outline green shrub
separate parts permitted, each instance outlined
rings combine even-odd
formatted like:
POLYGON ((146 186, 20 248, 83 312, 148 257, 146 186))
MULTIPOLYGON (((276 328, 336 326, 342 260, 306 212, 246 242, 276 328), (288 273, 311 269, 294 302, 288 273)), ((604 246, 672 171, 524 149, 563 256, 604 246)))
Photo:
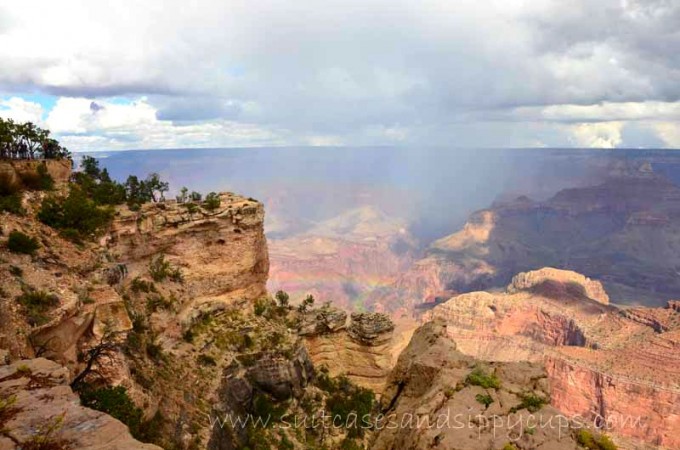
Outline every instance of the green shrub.
POLYGON ((59 300, 57 296, 43 291, 25 291, 21 296, 17 297, 17 301, 23 306, 29 325, 38 326, 46 323, 49 319, 47 315, 48 311, 60 304, 59 300))
POLYGON ((0 398, 0 423, 6 423, 13 415, 19 411, 18 408, 15 407, 17 399, 16 395, 12 395, 4 398, 0 398))
POLYGON ((518 450, 518 448, 512 443, 508 442, 503 446, 502 450, 518 450))
POLYGON ((161 346, 152 342, 146 342, 146 352, 149 357, 158 362, 163 360, 164 356, 163 351, 161 346))
POLYGON ((521 396, 522 400, 520 404, 511 408, 510 412, 513 413, 519 411, 526 408, 529 412, 533 413, 541 409, 543 406, 549 402, 549 400, 545 398, 536 395, 532 393, 526 393, 521 396))
POLYGON ((206 197, 204 202, 203 207, 210 212, 213 212, 219 208, 221 204, 221 200, 218 194, 214 192, 210 192, 206 197))
POLYGON ((374 393, 371 390, 354 385, 345 377, 339 377, 337 384, 338 389, 327 399, 326 406, 334 419, 338 417, 340 421, 348 427, 348 435, 350 438, 363 436, 364 429, 362 419, 371 414, 375 397, 374 393), (348 420, 351 413, 354 416, 348 420), (355 415, 356 420, 353 420, 355 415))
POLYGON ((35 253, 39 246, 37 239, 31 237, 19 231, 15 230, 9 234, 9 238, 7 244, 9 250, 14 253, 27 254, 31 255, 35 253))
POLYGON ((99 206, 77 187, 72 187, 68 196, 64 198, 53 196, 45 198, 38 213, 38 219, 47 225, 61 231, 63 236, 75 241, 85 238, 90 238, 100 232, 111 223, 114 212, 112 208, 99 206))
POLYGON ((194 334, 192 330, 191 329, 187 329, 183 334, 182 337, 185 342, 189 343, 193 343, 194 341, 194 334))
POLYGON ((167 299, 163 296, 159 294, 150 296, 146 298, 146 309, 148 313, 152 313, 156 312, 160 309, 165 310, 170 310, 172 307, 172 302, 167 299))
POLYGON ((131 286, 131 290, 136 293, 142 292, 145 293, 152 293, 150 292, 156 293, 157 291, 155 285, 151 282, 146 281, 137 277, 132 280, 131 286))
POLYGON ((275 422, 279 422, 284 414, 285 416, 287 408, 285 404, 280 404, 275 402, 267 395, 260 392, 256 392, 252 401, 252 413, 255 418, 258 418, 269 425, 275 422))
POLYGON ((124 423, 128 426, 133 436, 139 436, 141 429, 142 415, 142 410, 135 405, 127 394, 127 390, 121 386, 96 389, 85 389, 81 394, 81 401, 82 405, 108 414, 124 423))
POLYGON ((482 404, 487 408, 494 402, 493 398, 488 394, 477 394, 475 398, 478 402, 482 404))
POLYGON ((52 190, 54 187, 54 181, 48 172, 47 165, 44 163, 38 165, 35 172, 28 172, 22 173, 20 177, 23 185, 30 190, 52 190))
POLYGON ((217 365, 216 360, 211 356, 202 354, 197 357, 197 361, 200 365, 207 366, 215 366, 217 365))
POLYGON ((153 280, 157 282, 161 282, 169 278, 171 281, 180 283, 183 282, 183 276, 180 269, 172 267, 171 263, 165 259, 165 255, 161 254, 154 259, 152 259, 149 265, 149 273, 153 280))
POLYGON ((62 438, 56 436, 56 434, 62 428, 64 419, 64 414, 62 414, 51 418, 37 426, 36 433, 28 440, 22 443, 20 447, 23 450, 67 450, 73 447, 70 442, 62 438))
POLYGON ((9 268, 10 275, 11 274, 15 276, 20 277, 23 275, 23 270, 19 267, 12 265, 9 268))
POLYGON ((613 443, 609 437, 601 433, 599 436, 594 436, 589 430, 585 429, 581 429, 577 435, 577 442, 583 447, 588 450, 617 450, 617 446, 613 443))
POLYGON ((22 207, 21 196, 18 192, 10 195, 0 196, 0 212, 8 212, 17 215, 23 215, 24 211, 22 207))
POLYGON ((284 291, 280 290, 276 292, 275 297, 280 307, 285 308, 289 307, 289 295, 284 291))
POLYGON ((258 316, 263 316, 268 317, 270 311, 274 305, 270 299, 266 297, 256 299, 254 306, 254 314, 258 316))
POLYGON ((477 367, 466 377, 466 385, 472 385, 479 386, 486 389, 499 389, 501 385, 500 380, 493 374, 487 374, 481 367, 477 367))

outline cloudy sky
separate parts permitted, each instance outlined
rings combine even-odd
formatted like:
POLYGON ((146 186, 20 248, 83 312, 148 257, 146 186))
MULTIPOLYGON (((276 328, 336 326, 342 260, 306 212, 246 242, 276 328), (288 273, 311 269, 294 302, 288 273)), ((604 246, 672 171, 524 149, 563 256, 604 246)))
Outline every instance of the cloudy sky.
POLYGON ((245 0, 58 1, 0 0, 0 116, 33 121, 51 129, 71 150, 278 145, 441 145, 465 147, 680 147, 680 1, 676 0, 245 0))

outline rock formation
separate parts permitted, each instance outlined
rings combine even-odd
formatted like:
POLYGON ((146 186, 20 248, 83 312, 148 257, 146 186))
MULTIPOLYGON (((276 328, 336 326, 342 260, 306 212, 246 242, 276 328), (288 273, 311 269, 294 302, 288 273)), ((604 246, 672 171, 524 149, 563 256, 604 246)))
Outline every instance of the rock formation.
POLYGON ((392 356, 397 350, 393 334, 394 325, 387 315, 376 313, 353 313, 348 326, 346 326, 347 314, 333 307, 326 307, 307 312, 302 320, 299 333, 304 337, 305 346, 309 349, 310 356, 316 367, 326 366, 332 376, 344 374, 359 385, 380 393, 386 378, 393 365, 392 356))
POLYGON ((47 160, 0 160, 0 176, 11 184, 22 185, 22 179, 28 176, 36 176, 38 165, 44 165, 48 173, 56 183, 64 183, 68 182, 71 176, 72 168, 72 162, 67 159, 58 160, 52 159, 47 160))
POLYGON ((524 361, 545 362, 550 384, 552 404, 566 414, 577 415, 611 424, 611 433, 670 448, 680 445, 675 429, 680 412, 680 316, 671 303, 665 308, 639 308, 623 309, 605 304, 606 295, 598 283, 575 273, 550 269, 516 275, 505 293, 473 292, 454 297, 427 313, 428 318, 446 322, 448 336, 456 342, 458 350, 473 357, 489 361, 524 361))

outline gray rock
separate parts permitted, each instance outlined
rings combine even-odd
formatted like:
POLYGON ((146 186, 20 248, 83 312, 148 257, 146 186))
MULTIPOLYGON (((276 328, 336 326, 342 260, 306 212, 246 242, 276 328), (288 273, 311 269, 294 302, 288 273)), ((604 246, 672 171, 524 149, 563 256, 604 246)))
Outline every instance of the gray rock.
POLYGON ((339 309, 331 307, 325 307, 320 309, 309 311, 303 316, 298 334, 302 336, 310 336, 335 332, 345 328, 347 317, 347 313, 339 309))
POLYGON ((348 328, 348 335, 354 340, 367 345, 373 345, 378 341, 382 341, 380 338, 394 330, 394 324, 387 315, 380 313, 352 313, 350 326, 348 328))

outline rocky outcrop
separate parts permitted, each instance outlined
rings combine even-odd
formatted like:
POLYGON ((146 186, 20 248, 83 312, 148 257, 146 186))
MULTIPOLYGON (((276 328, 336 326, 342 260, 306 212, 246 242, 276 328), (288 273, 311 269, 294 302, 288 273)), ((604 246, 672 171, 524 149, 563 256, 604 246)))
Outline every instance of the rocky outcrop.
POLYGON ((573 271, 563 270, 548 267, 533 271, 521 273, 515 276, 508 287, 508 292, 512 293, 524 290, 539 290, 547 284, 553 284, 558 283, 564 286, 568 289, 571 287, 581 291, 584 296, 606 305, 609 303, 609 298, 602 285, 599 281, 595 281, 573 271))
POLYGON ((393 335, 394 325, 387 315, 376 313, 352 313, 349 325, 345 328, 346 313, 330 306, 306 313, 300 331, 315 367, 326 366, 332 376, 344 374, 357 384, 380 393, 386 377, 393 364, 392 357, 396 343, 393 335))
POLYGON ((347 313, 339 308, 322 308, 306 312, 302 317, 298 332, 299 336, 309 336, 335 332, 345 328, 347 320, 347 313))
POLYGON ((382 400, 384 419, 378 426, 372 449, 408 448, 413 449, 447 449, 456 448, 474 450, 509 448, 544 449, 577 449, 567 418, 552 406, 538 402, 536 407, 528 410, 524 402, 527 397, 549 401, 549 390, 545 372, 540 365, 525 363, 496 363, 483 365, 458 351, 455 342, 449 338, 446 323, 434 320, 424 325, 415 332, 408 346, 400 356, 397 365, 391 373, 382 400), (474 370, 499 383, 494 388, 478 386, 468 378, 474 370), (553 426, 538 426, 537 416, 543 424, 552 422, 553 426))
POLYGON ((42 443, 42 448, 69 448, 106 450, 161 449, 156 446, 139 442, 132 438, 126 426, 117 420, 103 413, 80 406, 78 398, 68 385, 69 371, 65 368, 44 358, 18 361, 8 366, 0 366, 0 398, 8 405, 2 409, 2 429, 0 433, 0 449, 20 449, 23 445, 42 443))
POLYGON ((369 346, 380 345, 381 339, 390 334, 395 328, 394 324, 386 315, 379 313, 352 313, 350 326, 348 328, 348 333, 349 337, 356 341, 369 346))
POLYGON ((146 204, 137 212, 122 207, 115 219, 111 230, 103 242, 119 263, 124 264, 131 277, 146 273, 148 264, 151 258, 163 253, 169 262, 184 271, 183 290, 182 297, 191 299, 180 315, 190 314, 190 310, 208 302, 218 302, 229 303, 252 300, 266 295, 266 283, 269 264, 266 240, 264 234, 264 211, 262 203, 229 193, 222 193, 220 208, 211 214, 201 209, 193 211, 185 205, 172 201, 156 204, 146 204))
POLYGON ((436 307, 427 314, 428 318, 446 323, 448 336, 456 342, 459 351, 481 360, 510 362, 519 361, 546 362, 553 405, 564 412, 611 424, 610 431, 618 435, 672 448, 679 445, 672 431, 680 410, 677 406, 680 399, 680 316, 670 303, 667 308, 636 308, 624 310, 605 304, 606 295, 594 281, 570 272, 544 269, 516 276, 505 293, 477 292, 459 295, 436 307), (638 417, 651 417, 644 426, 630 425, 638 417))

